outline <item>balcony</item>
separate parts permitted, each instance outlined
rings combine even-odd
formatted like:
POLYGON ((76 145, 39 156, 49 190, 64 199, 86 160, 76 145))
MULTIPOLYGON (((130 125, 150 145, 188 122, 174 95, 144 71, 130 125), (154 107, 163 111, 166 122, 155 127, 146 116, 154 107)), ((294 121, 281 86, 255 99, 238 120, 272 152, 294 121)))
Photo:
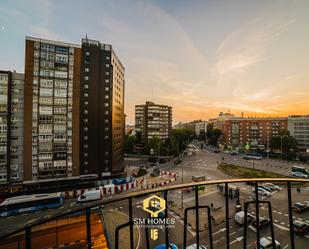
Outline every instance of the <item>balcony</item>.
MULTIPOLYGON (((12 242, 17 237, 20 244, 25 243, 25 249, 37 248, 40 238, 38 234, 40 227, 48 227, 55 223, 61 224, 65 222, 72 221, 72 217, 78 220, 79 231, 82 237, 83 247, 75 248, 148 248, 154 248, 160 244, 168 245, 173 242, 180 248, 186 248, 192 244, 207 246, 207 249, 218 248, 242 248, 255 247, 255 243, 259 242, 264 243, 262 237, 267 237, 271 244, 269 248, 275 248, 275 241, 281 243, 281 248, 305 248, 293 229, 288 229, 295 226, 295 220, 301 220, 299 214, 294 212, 292 207, 297 198, 298 189, 306 189, 309 181, 304 179, 274 178, 261 178, 257 179, 246 179, 246 182, 252 183, 253 192, 251 196, 245 196, 241 187, 237 193, 232 191, 236 185, 244 186, 245 179, 235 179, 210 181, 175 185, 103 198, 103 200, 82 205, 78 205, 34 219, 19 226, 15 225, 12 229, 0 230, 0 248, 8 241, 12 242), (160 219, 165 221, 175 219, 175 223, 161 225, 157 233, 158 237, 155 241, 148 225, 156 219, 148 219, 150 216, 145 205, 145 200, 152 199, 154 194, 156 198, 161 198, 159 205, 154 205, 152 210, 160 219), (266 182, 276 183, 281 189, 272 192, 274 197, 260 195, 259 187, 266 182), (234 219, 235 214, 241 207, 244 212, 241 226, 234 219), (265 228, 260 222, 256 226, 254 221, 265 219, 269 222, 265 228), (278 216, 286 218, 286 224, 278 223, 278 216), (110 224, 113 211, 117 218, 110 224), (221 197, 219 202, 214 196, 214 192, 221 197), (139 219, 145 219, 146 223, 138 224, 139 219), (283 213, 276 211, 279 205, 283 213), (100 239, 101 247, 94 247, 99 244, 98 239, 100 239), (182 199, 176 199, 177 192, 182 199), (122 215, 124 219, 117 219, 122 215), (124 236, 129 236, 124 241, 124 236)), ((56 233, 56 239, 45 243, 60 246, 65 239, 59 227, 59 231, 53 226, 49 233, 56 233)))

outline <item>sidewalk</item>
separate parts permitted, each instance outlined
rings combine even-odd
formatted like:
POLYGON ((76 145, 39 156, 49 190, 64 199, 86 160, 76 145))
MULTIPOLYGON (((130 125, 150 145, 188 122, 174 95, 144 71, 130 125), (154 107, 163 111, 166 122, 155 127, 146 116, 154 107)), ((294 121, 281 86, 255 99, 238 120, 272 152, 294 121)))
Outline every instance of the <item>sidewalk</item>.
MULTIPOLYGON (((210 208, 212 203, 214 207, 210 209, 210 213, 212 217, 211 221, 212 225, 217 225, 225 221, 225 199, 223 196, 223 194, 216 190, 212 190, 206 193, 200 191, 199 198, 199 205, 208 205, 210 208)), ((193 207, 195 204, 195 197, 190 197, 188 198, 184 198, 183 209, 181 209, 181 199, 174 200, 169 207, 170 211, 175 213, 177 217, 178 215, 184 222, 184 213, 186 208, 193 207)), ((207 212, 205 208, 199 210, 199 230, 202 231, 208 229, 208 217, 207 212)), ((196 231, 196 213, 195 209, 188 211, 187 216, 187 223, 190 228, 194 231, 196 231)), ((233 218, 235 214, 236 198, 234 199, 229 199, 229 219, 233 218)))

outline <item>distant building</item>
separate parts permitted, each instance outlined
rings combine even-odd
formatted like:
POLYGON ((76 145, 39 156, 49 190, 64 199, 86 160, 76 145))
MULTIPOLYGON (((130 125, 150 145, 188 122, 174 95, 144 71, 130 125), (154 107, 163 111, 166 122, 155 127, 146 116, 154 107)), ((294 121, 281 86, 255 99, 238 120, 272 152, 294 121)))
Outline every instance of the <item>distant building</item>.
POLYGON ((79 112, 80 54, 81 50, 79 45, 30 37, 26 37, 25 62, 24 115, 24 180, 30 180, 47 179, 68 177, 79 174, 78 152, 79 148, 79 112))
POLYGON ((170 138, 172 127, 172 107, 166 105, 162 105, 156 104, 152 102, 146 102, 146 105, 135 105, 135 131, 141 133, 143 141, 146 142, 150 139, 156 136, 162 139, 166 139, 170 138))
POLYGON ((101 177, 105 177, 123 172, 124 166, 124 143, 125 123, 124 104, 125 74, 125 69, 120 60, 117 56, 111 45, 92 40, 87 39, 82 39, 81 64, 80 107, 80 174, 97 174, 101 177))
POLYGON ((188 129, 194 132, 195 132, 195 128, 196 128, 195 124, 203 121, 201 120, 193 120, 195 121, 187 122, 180 122, 172 127, 174 128, 172 129, 188 129))
POLYGON ((7 71, 0 71, 0 182, 11 182, 23 180, 23 138, 24 96, 24 75, 19 73, 7 71))
POLYGON ((278 135, 281 130, 287 130, 287 118, 283 117, 273 118, 230 118, 224 122, 223 129, 223 133, 225 142, 228 146, 233 147, 238 147, 242 148, 248 146, 252 150, 258 149, 260 150, 264 150, 268 149, 271 137, 278 135))
POLYGON ((288 129, 292 137, 293 136, 297 141, 297 146, 300 150, 305 152, 309 152, 309 115, 292 115, 288 117, 288 129))
POLYGON ((226 120, 228 120, 236 117, 234 116, 236 115, 229 113, 231 112, 226 113, 222 112, 220 112, 217 118, 213 118, 209 119, 209 121, 208 122, 213 124, 213 128, 217 128, 218 129, 223 130, 224 125, 226 120))
POLYGON ((204 131, 206 134, 207 130, 207 124, 209 124, 205 121, 203 121, 195 123, 195 132, 197 136, 202 132, 200 131, 204 131))

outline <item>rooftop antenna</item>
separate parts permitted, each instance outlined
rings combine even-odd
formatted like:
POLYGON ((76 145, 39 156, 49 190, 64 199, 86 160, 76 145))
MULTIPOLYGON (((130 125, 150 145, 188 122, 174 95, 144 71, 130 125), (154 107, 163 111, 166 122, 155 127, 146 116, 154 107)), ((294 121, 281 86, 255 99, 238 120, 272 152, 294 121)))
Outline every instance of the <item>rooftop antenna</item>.
POLYGON ((86 32, 86 43, 88 43, 88 39, 87 34, 86 32))

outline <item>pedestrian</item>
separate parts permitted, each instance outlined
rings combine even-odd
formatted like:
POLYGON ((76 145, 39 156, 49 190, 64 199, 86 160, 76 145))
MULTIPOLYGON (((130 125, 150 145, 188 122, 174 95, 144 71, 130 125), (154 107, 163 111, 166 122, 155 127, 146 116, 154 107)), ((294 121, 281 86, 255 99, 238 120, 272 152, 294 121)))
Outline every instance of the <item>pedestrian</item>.
POLYGON ((299 187, 297 187, 297 193, 300 194, 300 190, 301 191, 299 187))

